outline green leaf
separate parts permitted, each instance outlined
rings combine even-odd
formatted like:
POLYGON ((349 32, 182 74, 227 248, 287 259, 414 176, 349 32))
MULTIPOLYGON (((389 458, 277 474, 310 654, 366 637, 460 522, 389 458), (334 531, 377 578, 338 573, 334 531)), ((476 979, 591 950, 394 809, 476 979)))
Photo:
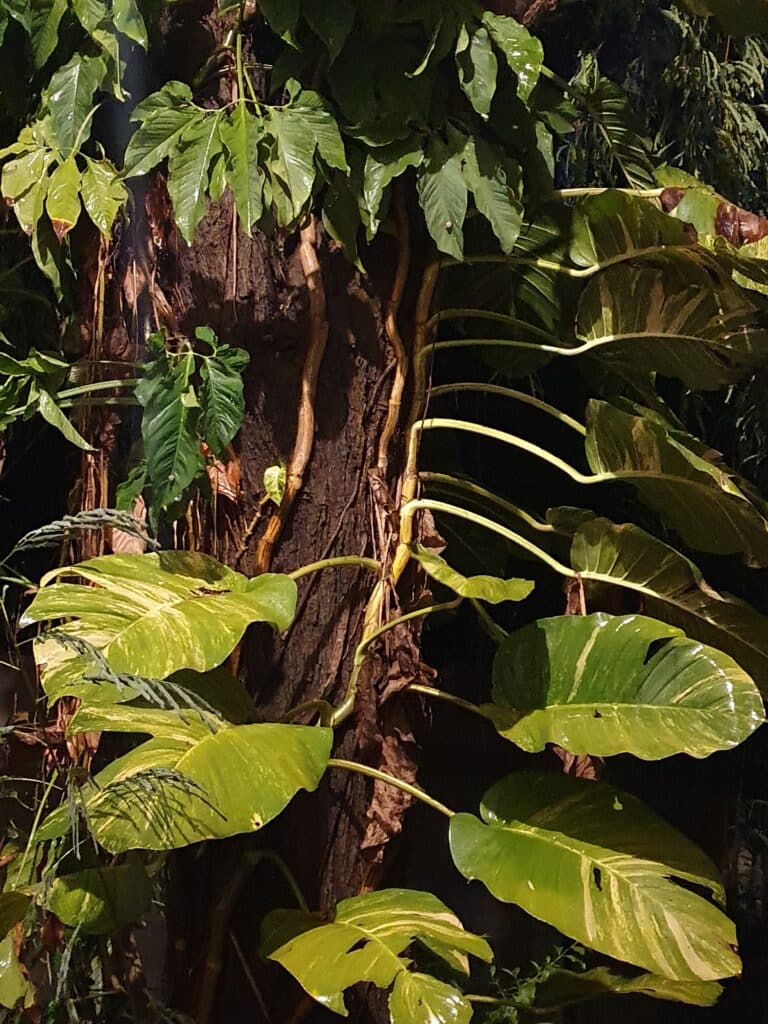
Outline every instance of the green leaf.
POLYGON ((190 378, 195 364, 191 354, 172 364, 165 355, 150 363, 144 376, 136 389, 136 396, 144 410, 142 418, 142 435, 149 483, 152 489, 152 503, 155 508, 166 508, 180 499, 197 475, 200 463, 198 423, 200 410, 190 378))
POLYGON ((463 226, 467 210, 468 192, 462 169, 462 153, 447 146, 436 137, 430 141, 426 163, 420 168, 417 184, 419 201, 424 212, 428 230, 439 250, 459 261, 463 260, 463 226))
POLYGON ((260 157, 259 146, 264 134, 263 121, 249 112, 244 102, 240 102, 233 111, 221 121, 220 128, 221 138, 226 151, 226 179, 232 190, 243 231, 250 236, 252 227, 263 215, 263 193, 265 176, 260 157))
POLYGON ((501 780, 485 794, 481 808, 482 821, 469 814, 456 814, 450 821, 450 846, 455 865, 468 879, 480 879, 499 900, 519 904, 525 911, 592 949, 675 981, 715 980, 740 974, 735 926, 716 906, 678 882, 691 883, 722 901, 723 891, 716 868, 695 845, 645 808, 637 799, 608 785, 557 774, 520 773, 501 780))
POLYGON ((135 0, 113 0, 113 16, 115 28, 121 33, 144 49, 148 49, 148 38, 145 23, 138 6, 135 0))
POLYGON ((540 40, 529 33, 527 29, 513 18, 494 14, 486 11, 483 15, 483 23, 488 30, 494 42, 506 59, 509 66, 517 76, 517 93, 524 102, 528 100, 538 80, 544 57, 543 47, 540 40))
POLYGON ((86 157, 86 168, 82 176, 81 193, 83 204, 89 216, 95 225, 106 238, 110 238, 115 219, 120 209, 126 204, 128 197, 127 190, 114 166, 107 160, 96 161, 86 157))
POLYGON ((489 962, 493 956, 485 940, 464 930, 459 919, 431 893, 397 889, 386 889, 342 901, 336 906, 333 921, 325 924, 303 911, 276 910, 267 915, 262 924, 262 954, 283 965, 315 1000, 336 1013, 347 1016, 342 994, 352 985, 365 981, 385 990, 394 984, 389 1003, 391 1024, 463 1024, 471 1015, 471 1007, 458 990, 425 975, 409 974, 408 961, 400 956, 417 939, 452 967, 468 975, 467 953, 489 962))
POLYGON ((395 142, 388 146, 375 148, 368 151, 365 159, 362 204, 362 209, 367 218, 367 236, 369 241, 377 234, 380 222, 380 212, 383 198, 386 190, 394 179, 401 176, 410 167, 417 168, 422 164, 424 157, 421 140, 416 137, 410 137, 400 142, 395 142))
POLYGON ((694 549, 715 554, 742 554, 748 565, 768 565, 768 513, 760 499, 746 492, 743 484, 717 462, 706 459, 691 436, 664 427, 646 415, 632 415, 599 400, 588 404, 586 452, 590 467, 604 479, 631 482, 643 500, 694 549))
POLYGON ((638 120, 625 91, 605 77, 601 77, 595 89, 587 93, 578 93, 578 103, 584 106, 589 116, 597 123, 608 146, 630 187, 634 189, 654 189, 656 185, 649 141, 641 135, 638 120))
POLYGON ((290 211, 289 217, 280 217, 279 222, 283 227, 301 216, 311 196, 316 174, 314 155, 316 148, 315 138, 308 126, 288 108, 273 108, 270 112, 270 121, 276 142, 276 156, 272 163, 272 172, 286 185, 290 211))
MULTIPOLYGON (((179 84, 170 82, 164 97, 156 93, 158 104, 146 117, 128 143, 124 161, 124 177, 133 177, 146 174, 170 154, 178 144, 183 133, 196 127, 202 126, 207 117, 203 111, 191 105, 182 106, 160 105, 160 99, 173 102, 174 93, 168 88, 179 84)), ((207 120, 215 120, 214 115, 207 120)))
POLYGON ((467 186, 473 194, 477 209, 488 220, 504 252, 510 254, 515 245, 521 232, 523 210, 519 198, 521 191, 521 174, 519 165, 510 160, 505 160, 502 152, 494 148, 479 137, 475 138, 469 137, 463 152, 462 172, 467 186))
POLYGON ((430 577, 450 589, 463 598, 483 600, 491 604, 498 604, 508 601, 519 602, 528 597, 535 587, 533 582, 520 579, 510 579, 506 580, 487 575, 475 576, 467 578, 456 571, 439 555, 422 546, 419 546, 412 551, 414 557, 430 577))
POLYGON ((261 0, 258 9, 278 36, 283 36, 287 33, 294 34, 299 16, 299 0, 261 0))
POLYGON ((352 29, 355 18, 355 7, 351 0, 333 0, 332 4, 324 0, 303 0, 301 7, 302 15, 315 33, 327 47, 332 63, 339 55, 352 29))
POLYGON ((494 662, 493 702, 483 709, 505 738, 529 752, 539 752, 552 742, 577 755, 611 756, 624 752, 649 761, 684 753, 699 758, 739 745, 764 722, 762 699, 752 680, 728 655, 687 638, 678 629, 639 615, 613 616, 599 613, 585 616, 562 616, 539 620, 506 638, 498 647, 494 662))
POLYGON ((60 22, 68 7, 68 0, 40 0, 32 6, 32 26, 31 41, 34 63, 37 69, 42 68, 54 51, 58 41, 58 33, 60 22))
MULTIPOLYGON (((331 729, 277 724, 238 725, 221 724, 217 731, 190 734, 186 742, 152 739, 116 761, 96 777, 94 786, 85 797, 84 810, 93 836, 108 852, 117 854, 133 849, 170 850, 206 839, 218 839, 256 831, 280 813, 300 789, 315 790, 327 767, 333 736, 331 729)), ((66 807, 53 812, 41 825, 38 835, 40 841, 67 833, 66 807)), ((83 715, 83 724, 102 721, 96 708, 83 715)), ((105 714, 102 727, 111 728, 109 717, 105 714)), ((163 712, 166 716, 177 717, 174 712, 163 712)))
POLYGON ((265 492, 271 501, 279 507, 281 505, 285 491, 287 474, 285 465, 275 465, 265 469, 263 480, 265 492))
POLYGON ((573 262, 582 267, 596 267, 612 261, 637 255, 649 251, 654 252, 668 246, 687 247, 693 244, 681 222, 663 213, 646 200, 616 191, 608 191, 600 195, 587 198, 575 207, 570 254, 573 262))
POLYGON ((314 138, 316 150, 322 160, 331 168, 348 174, 350 169, 347 162, 343 140, 336 120, 326 107, 322 97, 311 91, 303 90, 294 104, 285 111, 289 118, 298 119, 308 128, 314 138))
MULTIPOLYGON (((221 664, 234 648, 251 622, 267 622, 280 632, 288 628, 295 612, 296 584, 287 577, 268 574, 250 580, 206 556, 197 553, 165 552, 158 554, 106 556, 57 571, 41 580, 41 588, 25 613, 24 624, 68 618, 57 632, 91 643, 102 654, 116 674, 132 674, 151 679, 163 679, 184 668, 204 673, 221 664)), ((48 698, 56 699, 69 687, 81 683, 89 662, 52 639, 43 639, 36 650, 48 698)))
POLYGON ((358 249, 358 235, 361 225, 361 218, 356 194, 349 180, 337 171, 324 197, 322 213, 323 226, 328 233, 343 249, 347 257, 362 273, 363 267, 360 261, 358 249))
POLYGON ((244 414, 243 381, 242 373, 249 360, 248 353, 241 349, 234 349, 224 345, 217 348, 215 355, 204 358, 200 371, 201 379, 200 397, 201 407, 200 428, 203 437, 217 457, 223 457, 226 448, 241 427, 244 414))
POLYGON ((76 52, 69 62, 54 73, 46 91, 48 109, 55 138, 64 157, 69 156, 77 142, 80 147, 89 138, 90 130, 83 127, 93 105, 94 94, 100 88, 107 71, 106 66, 101 58, 84 56, 76 52))
POLYGON ((498 67, 488 31, 485 27, 469 28, 464 24, 461 28, 457 39, 455 53, 460 84, 475 111, 487 120, 496 88, 496 80, 498 67))
POLYGON ((582 972, 577 972, 556 968, 537 986, 535 1004, 537 1012, 551 1011, 601 997, 612 995, 642 995, 656 999, 678 1002, 701 1007, 714 1006, 722 993, 722 986, 715 982, 701 981, 673 981, 654 974, 644 973, 634 977, 627 977, 605 966, 582 972))
POLYGON ((612 365, 625 365, 679 379, 693 389, 716 389, 737 381, 760 365, 768 355, 768 332, 760 325, 757 311, 736 288, 716 287, 707 273, 689 265, 673 264, 662 269, 619 264, 600 273, 587 285, 578 302, 577 337, 612 365))
POLYGON ((77 929, 83 934, 107 935, 116 933, 127 925, 137 923, 150 907, 152 896, 152 884, 144 868, 135 858, 120 866, 90 868, 56 878, 51 887, 46 901, 48 909, 56 915, 63 924, 77 929))
POLYGON ((40 182, 47 174, 48 168, 53 159, 52 153, 46 149, 36 148, 4 164, 2 171, 1 188, 3 196, 7 199, 16 201, 38 187, 40 182))
POLYGON ((703 577, 696 565, 677 551, 633 524, 616 525, 605 518, 589 518, 576 529, 571 550, 571 564, 588 586, 603 585, 618 586, 641 595, 645 610, 650 614, 682 629, 696 640, 714 645, 734 658, 755 680, 763 692, 768 694, 768 620, 743 601, 713 589, 703 577))
POLYGON ((15 1008, 23 999, 26 1005, 28 997, 33 996, 33 990, 22 971, 15 950, 14 935, 9 933, 0 943, 0 1005, 10 1009, 15 1008))
POLYGON ((79 433, 56 403, 52 395, 46 389, 40 389, 37 393, 37 408, 42 417, 52 426, 56 428, 69 442, 82 450, 90 452, 96 451, 79 433))
POLYGON ((768 32, 768 2, 764 0, 739 0, 739 4, 734 4, 727 0, 675 0, 678 6, 682 6, 695 15, 713 15, 725 33, 732 35, 758 35, 768 32))
POLYGON ((198 225, 205 211, 205 199, 209 184, 209 175, 212 162, 224 150, 219 132, 220 115, 214 114, 195 122, 183 132, 169 155, 169 166, 168 189, 173 205, 175 219, 184 238, 191 245, 198 225))
POLYGON ((81 206, 79 194, 80 186, 80 173, 74 158, 70 158, 57 166, 50 177, 45 202, 45 206, 57 239, 61 241, 74 227, 79 217, 81 206))

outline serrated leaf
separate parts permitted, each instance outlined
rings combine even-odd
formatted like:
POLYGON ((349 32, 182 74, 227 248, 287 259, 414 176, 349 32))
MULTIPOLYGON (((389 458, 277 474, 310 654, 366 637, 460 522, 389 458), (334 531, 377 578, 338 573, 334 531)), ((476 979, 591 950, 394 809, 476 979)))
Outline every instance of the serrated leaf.
POLYGON ((513 18, 495 14, 486 11, 483 15, 483 23, 488 30, 494 42, 503 54, 509 66, 517 76, 517 93, 524 102, 528 100, 538 80, 544 57, 543 47, 540 40, 529 33, 527 29, 513 18))
POLYGON ((494 148, 479 137, 475 138, 469 137, 463 152, 462 170, 466 184, 473 194, 477 209, 488 220, 504 252, 510 254, 520 236, 523 210, 519 197, 521 190, 521 175, 519 165, 505 159, 502 152, 494 148))
POLYGON ((413 552, 413 556, 432 579, 446 586, 465 599, 476 599, 495 604, 511 601, 519 602, 528 597, 535 587, 533 582, 520 579, 501 579, 486 575, 465 577, 452 568, 442 557, 422 546, 417 546, 413 552))
POLYGON ((417 182, 419 201, 424 212, 428 230, 439 250, 461 261, 463 257, 463 226, 467 210, 468 192, 462 169, 461 152, 447 146, 438 139, 432 139, 427 154, 427 162, 421 167, 417 182))
POLYGON ((684 753, 699 758, 739 745, 765 721, 760 694, 750 677, 727 655, 685 637, 679 629, 639 615, 613 616, 599 613, 585 616, 562 616, 539 620, 501 641, 494 660, 493 704, 483 708, 505 738, 529 752, 538 752, 551 742, 577 755, 611 756, 624 752, 649 761, 684 753))
POLYGON ((64 157, 69 156, 77 141, 81 146, 88 138, 91 132, 83 127, 93 105, 93 97, 106 75, 106 66, 101 58, 84 56, 78 53, 66 64, 55 72, 46 91, 48 109, 55 138, 64 157))
POLYGON ((191 246, 197 226, 205 213, 205 200, 209 185, 209 173, 213 159, 222 153, 222 143, 219 131, 220 115, 214 114, 205 117, 183 131, 169 155, 169 166, 168 189, 173 205, 175 219, 184 238, 191 246))
POLYGON ((79 193, 80 189, 80 174, 75 159, 71 157, 56 167, 50 177, 45 202, 45 206, 57 239, 61 241, 74 227, 79 217, 81 206, 79 193))
POLYGON ((111 237, 112 229, 117 214, 127 201, 128 193, 126 188, 113 165, 106 160, 96 161, 86 157, 86 168, 82 176, 81 195, 86 211, 95 225, 106 238, 111 237))
POLYGON ((488 117, 495 92, 498 65, 487 29, 482 26, 468 28, 465 23, 461 28, 457 39, 455 54, 460 84, 475 111, 484 118, 488 117))
POLYGON ((710 892, 719 903, 725 897, 716 867, 697 847, 644 807, 637 799, 608 785, 554 773, 543 775, 528 772, 506 777, 485 793, 481 807, 482 821, 470 814, 455 814, 450 823, 450 846, 455 865, 468 879, 480 879, 499 900, 518 904, 527 912, 594 950, 676 981, 709 981, 740 974, 741 964, 736 952, 736 932, 733 923, 698 891, 710 892), (698 892, 684 885, 692 882, 698 892))
POLYGON ((113 0, 113 16, 116 29, 121 33, 146 50, 148 46, 148 39, 147 32, 143 17, 135 0, 113 0))
POLYGON ((468 973, 467 953, 489 962, 493 956, 485 940, 464 930, 458 918, 431 893, 397 889, 386 889, 342 901, 336 906, 333 921, 325 924, 303 911, 273 910, 262 923, 262 953, 286 968, 313 998, 336 1013, 346 1016, 343 996, 346 989, 364 980, 384 989, 394 986, 389 1003, 392 1024, 446 1024, 467 1021, 472 1008, 458 990, 426 976, 408 974, 408 963, 400 956, 417 939, 457 971, 468 973), (430 1007, 435 1015, 424 1016, 430 1007))
POLYGON ((201 412, 199 428, 204 439, 217 457, 222 458, 226 448, 241 427, 244 413, 243 381, 242 374, 249 361, 249 355, 242 349, 233 349, 226 345, 217 347, 215 355, 205 357, 200 370, 201 380, 200 396, 201 412))
MULTIPOLYGON (((251 622, 267 622, 280 632, 288 628, 295 612, 296 584, 286 576, 266 574, 250 580, 200 553, 164 552, 157 554, 105 556, 50 574, 41 581, 41 588, 25 613, 25 624, 68 619, 57 631, 90 643, 103 655, 114 673, 137 675, 149 679, 163 679, 185 668, 204 673, 221 664, 234 648, 251 622)), ((82 683, 89 661, 50 638, 37 642, 35 652, 49 699, 55 699, 82 683)))
POLYGON ((232 190, 238 214, 243 231, 250 236, 252 227, 263 215, 263 192, 265 176, 258 147, 264 135, 264 122, 248 111, 245 102, 240 102, 232 112, 222 120, 220 126, 221 138, 226 151, 226 179, 232 190))

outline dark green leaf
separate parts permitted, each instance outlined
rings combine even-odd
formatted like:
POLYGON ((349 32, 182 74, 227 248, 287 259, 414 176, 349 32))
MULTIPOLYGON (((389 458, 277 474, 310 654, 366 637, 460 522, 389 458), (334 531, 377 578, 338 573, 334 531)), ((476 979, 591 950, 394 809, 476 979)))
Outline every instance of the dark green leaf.
POLYGON ((517 89, 519 97, 524 101, 528 100, 538 80, 544 58, 543 47, 539 39, 531 35, 528 30, 513 18, 486 12, 483 16, 483 23, 488 30, 494 42, 506 59, 507 63, 517 76, 518 82, 517 89))
POLYGON ((93 97, 106 75, 106 66, 101 58, 84 56, 78 53, 66 64, 54 73, 47 88, 47 106, 56 140, 63 156, 68 156, 77 142, 82 145, 88 138, 91 132, 83 127, 93 105, 93 97))
POLYGON ((209 185, 211 165, 215 157, 222 153, 222 141, 219 132, 220 115, 214 114, 195 122, 181 133, 169 155, 168 191, 173 203, 174 217, 187 243, 192 244, 197 227, 205 212, 205 200, 209 185))
POLYGON ((463 227, 467 209, 468 191, 462 168, 462 154, 454 148, 450 148, 434 137, 430 143, 427 162, 420 169, 417 182, 419 201, 424 212, 428 229, 439 250, 461 261, 463 257, 463 227))
POLYGON ((244 412, 243 383, 242 373, 247 365, 250 356, 243 350, 224 345, 217 348, 215 355, 206 357, 202 363, 200 397, 201 408, 200 427, 203 438, 217 457, 221 458, 242 424, 244 412))
POLYGON ((476 112, 486 119, 489 115, 495 91, 498 66, 487 29, 482 26, 474 28, 465 24, 461 28, 456 44, 456 60, 461 86, 476 112))

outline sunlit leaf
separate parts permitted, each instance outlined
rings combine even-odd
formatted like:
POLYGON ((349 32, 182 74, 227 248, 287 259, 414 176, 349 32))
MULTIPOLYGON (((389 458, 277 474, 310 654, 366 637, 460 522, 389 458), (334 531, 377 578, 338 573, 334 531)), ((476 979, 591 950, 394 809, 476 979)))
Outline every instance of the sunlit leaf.
POLYGON ((135 858, 123 865, 89 868, 56 878, 49 891, 46 900, 47 907, 66 925, 79 928, 81 934, 113 934, 128 924, 137 923, 150 907, 152 895, 152 884, 144 868, 135 858))
POLYGON ((483 600, 495 605, 508 601, 521 601, 528 597, 535 587, 533 582, 520 579, 501 579, 486 575, 466 577, 456 571, 439 555, 420 545, 413 552, 414 557, 431 578, 452 590, 462 598, 483 600))

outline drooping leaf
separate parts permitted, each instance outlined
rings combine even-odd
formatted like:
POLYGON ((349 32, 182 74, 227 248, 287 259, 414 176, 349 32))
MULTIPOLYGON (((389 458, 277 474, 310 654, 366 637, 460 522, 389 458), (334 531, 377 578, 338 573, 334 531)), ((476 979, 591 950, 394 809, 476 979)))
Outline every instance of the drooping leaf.
POLYGON ((169 166, 168 189, 173 205, 175 219, 186 241, 192 244, 197 227, 205 211, 205 199, 209 187, 210 171, 213 160, 222 153, 223 147, 219 131, 220 115, 214 114, 195 122, 182 132, 169 155, 169 166))
POLYGON ((77 928, 84 934, 112 934, 129 924, 137 923, 149 908, 152 896, 152 884, 143 866, 135 858, 122 865, 90 868, 56 878, 51 887, 46 900, 47 907, 67 926, 77 928))
POLYGON ((465 181, 474 198, 478 211, 487 219, 500 243, 503 253, 511 253, 520 234, 523 210, 520 200, 521 184, 521 175, 519 166, 511 160, 505 160, 502 153, 491 146, 480 137, 474 138, 470 137, 463 151, 462 169, 465 181))
MULTIPOLYGON (((51 622, 65 617, 68 621, 57 631, 87 642, 100 651, 114 672, 132 674, 160 680, 185 668, 203 673, 221 664, 232 651, 250 622, 266 621, 280 632, 289 626, 295 610, 296 584, 287 577, 267 574, 250 580, 202 554, 175 552, 155 554, 107 556, 57 571, 43 579, 40 590, 25 613, 24 623, 51 622)), ((81 683, 88 661, 49 639, 36 652, 45 661, 41 666, 46 691, 52 700, 72 686, 81 683)))
POLYGON ((52 395, 45 388, 35 389, 34 394, 37 399, 37 409, 41 415, 50 425, 54 427, 72 444, 84 451, 92 451, 96 450, 80 434, 65 414, 56 403, 52 395))
POLYGON ((697 550, 719 554, 741 553, 749 565, 768 565, 768 519, 759 498, 746 494, 743 486, 719 464, 709 460, 692 447, 693 439, 680 432, 669 430, 648 416, 631 414, 601 401, 590 401, 587 411, 586 453, 591 469, 607 479, 622 480, 632 484, 642 499, 679 533, 688 545, 697 550))
POLYGON ((528 597, 535 587, 533 582, 520 579, 501 579, 486 575, 466 577, 456 571, 439 555, 420 545, 412 551, 414 557, 431 578, 446 586, 465 599, 479 599, 495 605, 508 601, 521 601, 528 597))
POLYGON ((203 123, 206 117, 205 112, 193 105, 189 87, 182 83, 170 82, 136 108, 132 117, 140 122, 139 127, 129 141, 124 158, 124 177, 132 177, 145 174, 167 157, 178 144, 183 133, 203 123))
POLYGON ((234 349, 227 345, 218 346, 214 354, 205 358, 202 363, 200 396, 201 406, 200 428, 203 437, 217 457, 221 457, 242 425, 244 410, 243 385, 242 373, 249 361, 249 355, 242 349, 234 349))
MULTIPOLYGON (((327 766, 333 735, 330 729, 277 724, 233 725, 222 723, 216 731, 191 730, 186 740, 152 739, 117 760, 95 778, 95 786, 83 792, 87 820, 94 837, 111 854, 133 849, 170 850, 206 839, 217 839, 258 830, 278 815, 300 789, 315 790, 327 766)), ((67 833, 66 806, 53 812, 41 825, 37 838, 42 841, 67 833)), ((82 727, 113 728, 109 715, 93 709, 82 714, 82 727)), ((172 711, 159 713, 178 718, 172 711)), ((147 733, 155 723, 147 721, 147 733)))
POLYGON ((600 195, 587 198, 575 208, 570 251, 571 258, 578 266, 586 268, 597 267, 615 260, 661 249, 666 246, 685 247, 693 244, 683 223, 663 213, 646 200, 619 191, 608 191, 600 195))
POLYGON ((608 995, 643 995, 651 998, 704 1007, 714 1006, 722 993, 722 986, 715 982, 707 981, 672 981, 657 975, 645 973, 632 977, 619 974, 608 967, 598 967, 581 973, 557 968, 537 986, 535 1004, 537 1012, 551 1011, 608 995))
POLYGON ((489 115, 495 91, 498 66, 488 31, 483 25, 476 28, 465 24, 461 27, 456 44, 456 62, 461 86, 476 112, 486 119, 489 115))
POLYGON ((571 553, 571 564, 587 583, 617 585, 640 594, 648 613, 681 628, 691 637, 719 648, 729 654, 754 677, 764 693, 768 693, 768 620, 745 603, 729 595, 719 593, 710 586, 694 564, 674 549, 632 524, 617 525, 604 518, 588 517, 575 532, 571 553))
POLYGON ((13 1010, 23 999, 25 1003, 27 998, 33 991, 31 986, 22 972, 15 949, 14 937, 11 932, 0 941, 0 1006, 13 1010))
POLYGON ((232 189, 239 218, 244 232, 250 236, 252 227, 261 217, 263 212, 263 192, 265 176, 260 158, 259 146, 264 134, 263 121, 249 112, 244 102, 236 104, 235 110, 221 121, 220 132, 227 156, 226 165, 226 179, 232 189))
POLYGON ((121 33, 146 50, 148 46, 147 30, 136 0, 113 0, 113 15, 115 27, 121 33))
POLYGON ((362 222, 356 193, 348 178, 339 172, 336 172, 325 194, 322 211, 322 220, 326 231, 343 248, 348 260, 362 271, 358 248, 358 235, 362 222))
POLYGON ((287 33, 292 34, 295 30, 299 15, 299 0, 261 0, 259 9, 276 34, 282 36, 287 33))
POLYGON ((81 210, 80 195, 80 172, 74 158, 70 157, 55 168, 49 180, 45 203, 46 210, 57 238, 60 242, 70 232, 77 222, 81 210))
POLYGON ((367 234, 369 241, 377 234, 380 221, 380 213, 383 197, 391 182, 402 175, 409 167, 418 168, 425 159, 420 139, 411 137, 390 145, 369 150, 366 156, 363 175, 363 207, 367 220, 367 234))
POLYGON ((467 953, 489 962, 493 956, 485 940, 464 930, 458 918, 433 894, 408 890, 388 889, 345 900, 336 905, 333 921, 326 924, 301 911, 276 910, 267 915, 262 926, 262 953, 286 968, 315 1000, 337 1013, 347 1016, 342 994, 351 986, 365 980, 385 990, 393 986, 389 999, 391 1024, 464 1024, 471 1017, 471 1007, 458 990, 427 975, 409 973, 409 962, 400 955, 417 939, 456 970, 468 973, 467 953))
POLYGON ((83 204, 91 220, 105 237, 111 237, 113 225, 119 211, 125 204, 128 198, 127 190, 113 165, 107 160, 96 161, 86 156, 86 168, 82 175, 81 194, 83 204))
POLYGON ((588 284, 579 300, 577 334, 581 341, 595 349, 601 358, 680 379, 692 389, 716 389, 736 381, 762 363, 768 355, 768 332, 760 325, 755 308, 744 301, 735 289, 715 289, 708 275, 673 265, 661 270, 620 264, 604 271, 588 284))
POLYGON ((54 73, 47 88, 47 106, 56 140, 63 156, 68 157, 77 142, 81 145, 88 139, 90 133, 84 125, 93 105, 94 94, 101 84, 106 74, 106 66, 101 58, 85 56, 77 53, 70 61, 54 73))
POLYGON ((762 699, 752 680, 728 655, 687 638, 678 629, 639 615, 614 616, 599 614, 542 619, 509 636, 499 645, 494 662, 493 704, 483 708, 502 734, 528 752, 538 752, 551 742, 577 755, 610 756, 626 752, 650 761, 682 753, 699 758, 739 745, 764 722, 762 699))
POLYGON ((312 132, 302 119, 291 112, 290 108, 283 109, 275 108, 270 113, 270 121, 276 141, 276 157, 273 161, 272 168, 273 174, 282 181, 287 190, 287 197, 290 214, 279 218, 280 224, 285 225, 301 215, 311 195, 316 175, 314 156, 316 145, 312 132))
POLYGON ((417 182, 419 201, 425 216, 427 227, 439 250, 461 261, 463 257, 463 226, 467 209, 468 191, 462 170, 461 152, 455 147, 449 147, 438 139, 432 139, 427 152, 427 162, 420 167, 417 182))
POLYGON ((675 881, 690 882, 722 901, 723 891, 715 866, 691 842, 645 808, 637 799, 608 785, 557 774, 525 773, 506 777, 486 792, 481 807, 482 821, 470 814, 456 814, 450 821, 450 847, 456 867, 469 879, 480 879, 499 900, 518 904, 527 912, 587 946, 612 957, 677 981, 715 980, 739 974, 735 926, 718 907, 675 881))
POLYGON ((534 36, 522 25, 513 18, 495 14, 486 11, 483 15, 483 23, 488 30, 494 42, 504 56, 509 66, 517 76, 517 93, 524 102, 528 100, 538 80, 544 58, 543 46, 540 40, 534 36))

